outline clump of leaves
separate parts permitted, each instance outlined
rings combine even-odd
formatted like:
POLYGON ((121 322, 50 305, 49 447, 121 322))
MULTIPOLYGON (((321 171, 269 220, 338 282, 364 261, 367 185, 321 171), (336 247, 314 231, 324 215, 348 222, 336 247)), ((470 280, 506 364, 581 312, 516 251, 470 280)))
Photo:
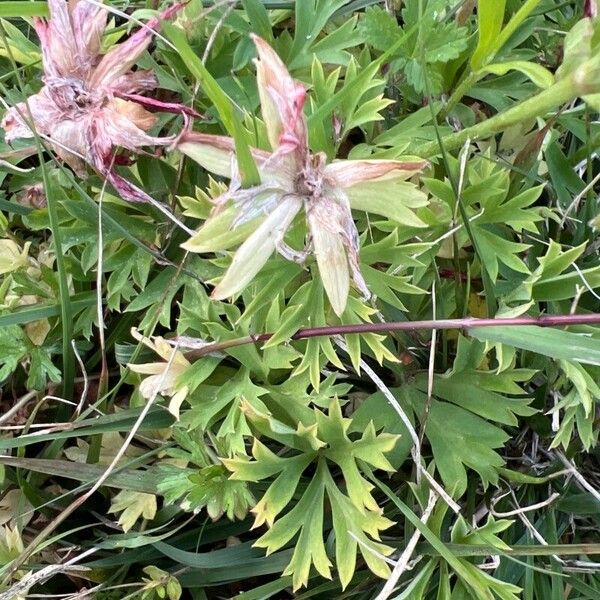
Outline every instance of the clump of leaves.
POLYGON ((272 553, 285 545, 298 534, 293 555, 283 574, 293 574, 294 589, 307 584, 311 563, 323 577, 331 578, 331 564, 326 551, 323 532, 324 514, 324 498, 328 500, 332 514, 336 564, 342 587, 346 587, 355 573, 357 549, 372 571, 385 578, 390 569, 380 555, 389 555, 394 549, 379 542, 380 532, 391 526, 392 522, 384 516, 371 492, 374 486, 364 478, 359 465, 363 462, 374 468, 392 472, 393 468, 385 456, 395 445, 398 436, 385 433, 377 434, 371 422, 360 438, 352 440, 347 433, 352 420, 342 417, 340 403, 334 399, 326 414, 315 410, 313 423, 299 423, 295 430, 286 426, 269 415, 260 414, 247 405, 244 409, 251 422, 261 433, 294 451, 288 455, 279 456, 258 440, 254 440, 251 460, 244 456, 223 460, 224 464, 232 473, 232 479, 253 482, 276 477, 253 510, 255 514, 254 528, 267 523, 269 531, 257 540, 256 545, 272 553), (295 501, 293 507, 283 516, 279 516, 295 496, 302 475, 311 464, 315 470, 307 486, 295 501), (331 470, 334 466, 341 470, 345 491, 334 480, 331 470))

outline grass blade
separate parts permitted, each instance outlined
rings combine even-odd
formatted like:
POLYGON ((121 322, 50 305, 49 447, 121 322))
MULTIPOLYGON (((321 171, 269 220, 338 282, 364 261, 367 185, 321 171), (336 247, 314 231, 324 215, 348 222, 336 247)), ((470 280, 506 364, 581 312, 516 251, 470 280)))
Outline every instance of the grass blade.
POLYGON ((579 362, 587 364, 600 365, 600 341, 587 335, 555 329, 548 329, 532 326, 505 327, 499 326, 495 327, 481 328, 475 327, 470 330, 470 335, 479 340, 505 344, 554 358, 579 362))
POLYGON ((16 0, 14 1, 2 2, 0 5, 0 17, 6 18, 15 17, 23 18, 30 17, 43 17, 48 15, 48 4, 44 1, 34 1, 16 0))

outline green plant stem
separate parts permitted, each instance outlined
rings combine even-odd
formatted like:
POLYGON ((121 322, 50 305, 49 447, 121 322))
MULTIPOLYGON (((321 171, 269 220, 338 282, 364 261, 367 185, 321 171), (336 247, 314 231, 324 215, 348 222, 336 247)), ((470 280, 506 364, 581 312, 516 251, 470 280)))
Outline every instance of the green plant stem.
POLYGON ((449 98, 447 103, 440 112, 440 119, 445 119, 448 115, 466 94, 469 90, 480 78, 480 73, 471 71, 461 81, 449 98))
MULTIPOLYGON (((73 336, 73 313, 71 303, 71 297, 68 282, 68 277, 62 249, 62 237, 57 208, 56 187, 50 180, 45 168, 42 168, 43 181, 47 196, 47 204, 50 226, 53 234, 57 266, 61 313, 62 341, 63 368, 62 379, 62 396, 68 400, 73 399, 75 374, 75 366, 73 349, 71 343, 73 336)), ((40 149, 39 155, 40 161, 43 166, 43 157, 40 149)), ((59 413, 66 413, 66 411, 59 409, 59 413)))
MULTIPOLYGON (((578 96, 577 87, 570 77, 558 82, 549 88, 509 109, 482 122, 458 132, 445 136, 442 140, 445 149, 451 151, 461 147, 468 140, 476 140, 483 139, 500 132, 518 123, 530 120, 536 117, 541 116, 578 96)), ((419 155, 426 158, 438 155, 440 151, 439 142, 433 141, 421 146, 419 155)))

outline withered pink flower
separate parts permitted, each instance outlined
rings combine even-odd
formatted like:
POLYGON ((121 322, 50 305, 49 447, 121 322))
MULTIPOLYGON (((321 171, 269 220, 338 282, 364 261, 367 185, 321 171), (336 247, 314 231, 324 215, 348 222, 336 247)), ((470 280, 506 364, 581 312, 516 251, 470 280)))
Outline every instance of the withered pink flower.
POLYGON ((344 312, 352 280, 363 297, 371 296, 359 268, 359 236, 350 209, 370 211, 397 220, 400 213, 404 221, 416 226, 425 226, 409 209, 423 204, 423 196, 404 180, 421 171, 426 165, 426 161, 372 160, 339 160, 328 164, 324 153, 310 154, 307 127, 303 109, 307 94, 304 86, 292 79, 284 64, 271 47, 259 37, 252 36, 258 51, 257 80, 263 118, 272 152, 251 150, 261 177, 260 185, 247 189, 241 189, 232 138, 189 132, 181 136, 174 146, 215 174, 231 178, 232 184, 224 199, 231 199, 234 205, 221 211, 220 206, 197 233, 183 246, 190 251, 209 252, 223 250, 240 241, 235 235, 225 235, 229 229, 245 231, 250 221, 263 219, 238 249, 228 270, 213 292, 213 298, 224 299, 237 294, 252 280, 275 250, 290 260, 303 262, 311 249, 315 256, 324 288, 334 311, 339 316, 344 312), (309 231, 306 246, 300 253, 284 243, 285 232, 303 208, 309 231))
POLYGON ((38 93, 7 111, 1 123, 7 143, 19 138, 35 137, 30 125, 50 142, 57 155, 80 175, 84 175, 86 163, 102 174, 126 200, 157 203, 144 192, 117 174, 113 168, 115 149, 120 148, 139 153, 143 147, 170 144, 173 138, 151 136, 146 132, 155 125, 157 118, 144 107, 169 112, 191 112, 183 105, 162 102, 141 95, 156 88, 159 82, 151 71, 131 69, 148 47, 160 20, 170 18, 182 5, 176 4, 138 30, 124 42, 114 46, 104 55, 100 54, 101 39, 107 24, 107 9, 83 0, 48 0, 50 19, 34 19, 34 26, 40 40, 43 59, 43 87, 38 93))

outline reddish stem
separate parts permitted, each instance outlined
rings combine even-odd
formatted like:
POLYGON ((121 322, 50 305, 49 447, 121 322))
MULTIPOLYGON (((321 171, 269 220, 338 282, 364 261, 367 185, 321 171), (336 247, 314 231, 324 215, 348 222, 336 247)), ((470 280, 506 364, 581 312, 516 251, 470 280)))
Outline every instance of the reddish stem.
MULTIPOLYGON (((305 328, 298 330, 290 339, 297 340, 315 337, 368 333, 390 333, 396 331, 467 329, 478 327, 534 326, 545 327, 557 327, 571 325, 585 325, 600 324, 600 312, 582 315, 542 315, 538 317, 521 317, 501 319, 495 318, 487 318, 483 319, 470 317, 459 319, 450 319, 373 323, 305 328)), ((251 343, 267 342, 274 334, 270 333, 264 333, 214 343, 206 346, 201 349, 188 352, 185 356, 190 360, 194 360, 211 353, 251 343)))

